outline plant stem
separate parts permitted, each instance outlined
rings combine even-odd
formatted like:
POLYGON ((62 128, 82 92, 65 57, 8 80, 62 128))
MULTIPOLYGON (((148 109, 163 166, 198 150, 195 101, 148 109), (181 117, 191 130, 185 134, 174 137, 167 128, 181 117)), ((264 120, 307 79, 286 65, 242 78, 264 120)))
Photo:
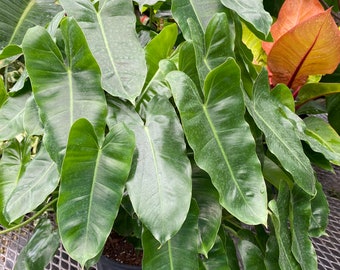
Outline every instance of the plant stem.
POLYGON ((56 202, 58 198, 55 198, 55 199, 51 201, 47 204, 44 207, 31 217, 25 221, 15 226, 5 230, 0 231, 0 235, 3 234, 13 231, 22 227, 28 224, 42 214, 52 205, 56 202))

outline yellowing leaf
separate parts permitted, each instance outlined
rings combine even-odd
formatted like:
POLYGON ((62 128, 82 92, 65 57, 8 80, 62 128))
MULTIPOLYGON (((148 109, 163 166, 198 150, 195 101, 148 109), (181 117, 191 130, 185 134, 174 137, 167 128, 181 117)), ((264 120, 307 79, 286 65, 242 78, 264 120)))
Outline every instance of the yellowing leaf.
POLYGON ((340 61, 340 33, 331 15, 330 10, 328 10, 311 17, 298 24, 289 31, 281 36, 274 44, 268 56, 268 68, 272 74, 271 79, 271 84, 283 83, 295 90, 306 82, 308 75, 332 73, 338 65, 340 61))

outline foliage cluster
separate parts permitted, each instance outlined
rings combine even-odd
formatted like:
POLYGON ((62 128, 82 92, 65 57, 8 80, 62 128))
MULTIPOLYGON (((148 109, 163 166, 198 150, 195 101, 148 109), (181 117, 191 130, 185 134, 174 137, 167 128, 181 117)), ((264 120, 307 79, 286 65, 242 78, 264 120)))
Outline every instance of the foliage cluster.
MULTIPOLYGON (((340 54, 325 38, 340 38, 330 11, 324 11, 317 1, 286 1, 286 5, 296 2, 316 4, 315 17, 309 16, 308 21, 323 30, 317 16, 328 17, 327 34, 313 36, 314 30, 302 35, 304 18, 278 37, 274 24, 271 32, 272 16, 277 16, 283 1, 238 0, 140 0, 135 2, 128 0, 37 0, 0 0, 0 70, 0 223, 7 232, 37 219, 36 232, 20 255, 15 269, 42 269, 51 259, 61 240, 70 256, 87 268, 96 262, 112 229, 121 234, 138 238, 144 253, 142 269, 239 269, 240 265, 245 269, 317 269, 317 258, 310 238, 324 235, 329 211, 325 195, 311 165, 332 171, 332 164, 340 165, 339 69, 334 71, 340 60, 340 54), (275 69, 285 60, 294 67, 290 78, 299 78, 301 69, 304 77, 296 84, 278 79, 287 66, 275 69), (307 57, 322 54, 331 57, 330 66, 307 57), (328 123, 314 115, 328 113, 328 123), (56 216, 56 225, 49 220, 51 213, 56 216), (262 48, 261 41, 268 54, 268 64, 262 48), (293 40, 293 48, 284 46, 293 40), (281 45, 283 36, 289 40, 281 45), (314 69, 322 65, 328 69, 314 69), (324 77, 319 73, 332 73, 324 77), (29 221, 23 218, 30 213, 29 221)), ((289 15, 282 6, 279 17, 289 15)))

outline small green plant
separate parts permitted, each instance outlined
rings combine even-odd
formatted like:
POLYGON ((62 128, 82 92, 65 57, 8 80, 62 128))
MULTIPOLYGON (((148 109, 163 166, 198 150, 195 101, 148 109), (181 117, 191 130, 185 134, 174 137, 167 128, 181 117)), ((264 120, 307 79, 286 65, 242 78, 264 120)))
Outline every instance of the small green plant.
MULTIPOLYGON (((0 223, 8 232, 33 220, 39 221, 34 235, 19 257, 16 269, 42 269, 51 259, 60 241, 71 257, 87 267, 96 263, 112 229, 126 235, 140 239, 143 250, 143 269, 239 269, 239 264, 245 269, 317 269, 317 258, 310 238, 324 235, 329 211, 326 198, 311 164, 332 171, 332 164, 340 165, 340 140, 337 132, 340 120, 338 113, 340 87, 334 70, 340 59, 326 72, 333 73, 312 84, 303 82, 297 90, 276 80, 271 86, 265 61, 255 63, 251 49, 256 47, 262 56, 261 41, 271 42, 270 30, 275 6, 264 9, 262 1, 206 0, 139 1, 119 0, 69 0, 19 1, 0 0, 0 50, 1 79, 0 84, 0 223), (150 16, 145 26, 138 20, 144 11, 150 16), (311 114, 330 114, 329 123, 311 114), (48 212, 56 216, 55 224, 50 221, 48 212), (30 220, 23 220, 30 213, 30 220)), ((270 72, 274 72, 273 59, 269 54, 270 72)), ((336 25, 329 15, 330 24, 336 25)))

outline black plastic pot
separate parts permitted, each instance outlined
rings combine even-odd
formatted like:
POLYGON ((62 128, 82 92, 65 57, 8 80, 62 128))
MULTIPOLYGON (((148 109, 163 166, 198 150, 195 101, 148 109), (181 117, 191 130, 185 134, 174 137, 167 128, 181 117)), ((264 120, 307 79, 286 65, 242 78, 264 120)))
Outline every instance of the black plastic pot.
POLYGON ((101 257, 97 264, 97 270, 140 270, 143 268, 139 266, 128 265, 125 265, 120 263, 114 262, 116 261, 111 260, 104 256, 101 256, 101 257))

